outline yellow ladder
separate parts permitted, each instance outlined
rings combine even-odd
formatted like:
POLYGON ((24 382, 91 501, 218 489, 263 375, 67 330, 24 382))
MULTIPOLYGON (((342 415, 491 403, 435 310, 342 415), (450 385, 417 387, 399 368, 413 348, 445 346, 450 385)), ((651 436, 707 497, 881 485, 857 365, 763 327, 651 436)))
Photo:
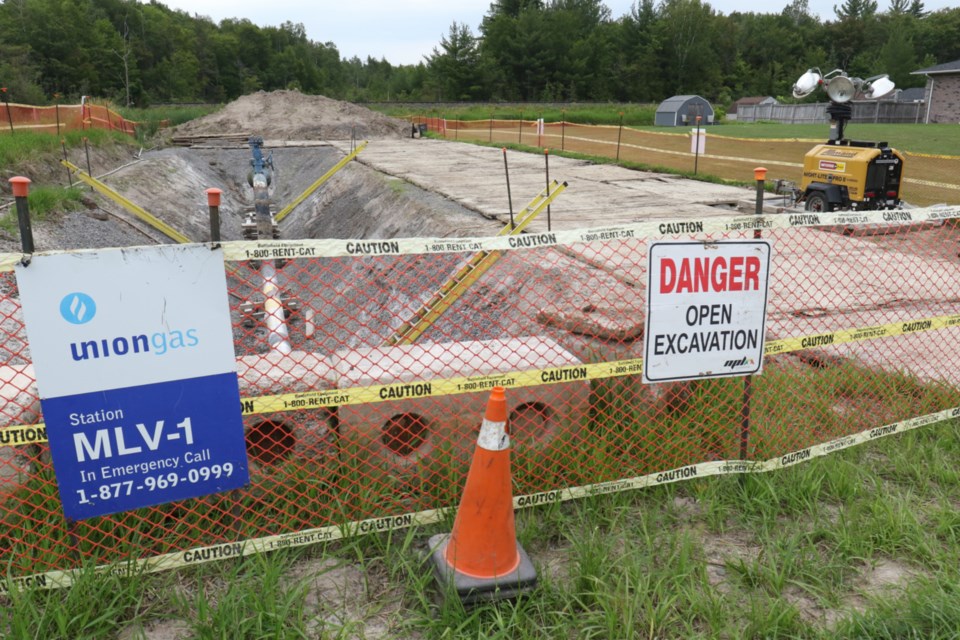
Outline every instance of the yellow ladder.
POLYGON ((278 223, 307 198, 347 164, 352 160, 369 144, 365 141, 313 183, 303 192, 282 210, 275 215, 274 219, 278 223))
POLYGON ((62 164, 75 173, 80 180, 123 207, 154 228, 179 243, 191 243, 190 239, 131 201, 126 198, 102 182, 91 176, 66 160, 60 160, 62 164))
MULTIPOLYGON (((412 344, 486 272, 502 257, 503 251, 482 251, 475 254, 407 321, 402 325, 385 342, 390 346, 412 344)), ((567 188, 567 182, 561 183, 554 181, 543 190, 518 214, 514 225, 507 224, 496 236, 518 235, 549 205, 567 188)))

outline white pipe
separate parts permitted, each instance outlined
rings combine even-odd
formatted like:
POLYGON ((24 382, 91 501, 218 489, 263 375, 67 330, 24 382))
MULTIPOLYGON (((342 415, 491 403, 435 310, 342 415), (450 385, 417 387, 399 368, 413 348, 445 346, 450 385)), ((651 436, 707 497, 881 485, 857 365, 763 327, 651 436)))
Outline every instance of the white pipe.
POLYGON ((273 350, 285 355, 290 354, 292 350, 289 340, 289 334, 285 318, 285 312, 280 297, 280 290, 277 284, 277 273, 273 260, 264 260, 261 264, 260 271, 263 282, 264 305, 264 320, 268 333, 268 343, 273 350))
POLYGON ((930 81, 930 89, 929 94, 927 98, 927 105, 925 117, 925 124, 929 124, 930 110, 932 103, 933 94, 935 83, 935 78, 929 75, 927 76, 930 81))

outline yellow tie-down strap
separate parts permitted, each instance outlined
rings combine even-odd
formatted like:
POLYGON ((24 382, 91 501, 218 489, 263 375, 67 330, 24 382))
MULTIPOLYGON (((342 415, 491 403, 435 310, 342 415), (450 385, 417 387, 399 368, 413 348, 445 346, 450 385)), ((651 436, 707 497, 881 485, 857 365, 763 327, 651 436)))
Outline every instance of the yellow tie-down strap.
MULTIPOLYGON (((494 387, 517 388, 578 381, 587 381, 641 374, 643 365, 642 357, 614 361, 483 375, 424 380, 338 389, 321 390, 241 398, 242 415, 253 415, 278 412, 297 411, 407 399, 434 397, 488 391, 494 387)), ((960 326, 960 314, 908 320, 886 324, 770 341, 765 343, 764 355, 786 354, 806 349, 861 342, 887 337, 931 331, 960 326)), ((0 429, 0 447, 47 443, 46 426, 42 424, 18 425, 0 429)))

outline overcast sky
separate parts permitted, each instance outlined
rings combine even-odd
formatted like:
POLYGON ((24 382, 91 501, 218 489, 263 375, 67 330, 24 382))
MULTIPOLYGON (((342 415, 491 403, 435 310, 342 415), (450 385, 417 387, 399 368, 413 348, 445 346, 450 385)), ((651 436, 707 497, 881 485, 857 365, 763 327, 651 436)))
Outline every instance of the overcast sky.
MULTIPOLYGON (((188 0, 158 0, 167 6, 210 18, 217 22, 225 18, 246 18, 260 26, 278 25, 286 21, 304 24, 309 39, 320 42, 334 42, 342 58, 384 58, 393 65, 414 64, 423 61, 449 32, 449 28, 454 21, 468 25, 475 35, 479 35, 479 24, 489 9, 492 0, 346 0, 335 2, 328 0, 188 0)), ((757 11, 757 0, 708 0, 709 4, 720 13, 757 11)), ((834 19, 833 6, 844 0, 809 0, 811 11, 824 19, 834 19)), ((605 0, 615 19, 629 12, 634 0, 605 0)), ((957 0, 925 0, 925 8, 930 11, 950 6, 957 0)), ((775 0, 763 4, 766 11, 779 13, 790 0, 775 0)), ((889 0, 878 0, 879 9, 884 12, 889 6, 889 0)))

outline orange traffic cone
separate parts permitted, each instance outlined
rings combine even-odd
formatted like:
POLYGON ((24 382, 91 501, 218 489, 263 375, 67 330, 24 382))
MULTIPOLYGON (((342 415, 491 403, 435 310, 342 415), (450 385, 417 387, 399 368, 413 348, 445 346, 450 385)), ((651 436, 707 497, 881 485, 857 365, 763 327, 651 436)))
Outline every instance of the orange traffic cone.
POLYGON ((452 532, 431 537, 429 543, 438 580, 445 586, 452 583, 462 602, 467 605, 482 600, 497 600, 513 597, 536 585, 536 572, 528 556, 516 540, 510 468, 510 441, 507 432, 507 415, 504 387, 496 387, 492 390, 452 532))

